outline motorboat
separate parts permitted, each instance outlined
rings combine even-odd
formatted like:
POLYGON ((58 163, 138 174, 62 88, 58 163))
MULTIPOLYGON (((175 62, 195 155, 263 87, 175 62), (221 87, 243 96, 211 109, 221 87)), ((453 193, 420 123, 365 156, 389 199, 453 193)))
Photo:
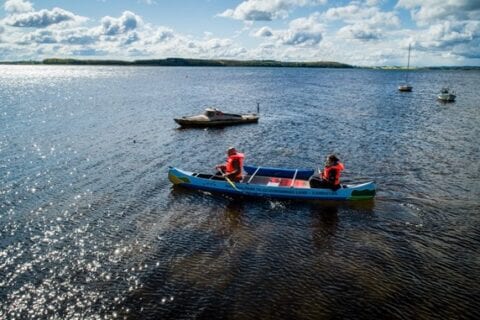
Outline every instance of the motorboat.
POLYGON ((205 109, 203 114, 191 116, 184 116, 180 118, 174 118, 174 121, 183 127, 219 127, 223 126, 245 124, 258 122, 259 118, 258 113, 237 114, 233 113, 227 113, 213 107, 209 107, 205 109))
POLYGON ((450 88, 443 87, 437 97, 438 99, 439 100, 443 102, 454 102, 456 98, 455 92, 454 91, 449 89, 450 88))
POLYGON ((400 85, 398 88, 399 91, 404 92, 411 92, 413 87, 407 84, 403 85, 400 85))

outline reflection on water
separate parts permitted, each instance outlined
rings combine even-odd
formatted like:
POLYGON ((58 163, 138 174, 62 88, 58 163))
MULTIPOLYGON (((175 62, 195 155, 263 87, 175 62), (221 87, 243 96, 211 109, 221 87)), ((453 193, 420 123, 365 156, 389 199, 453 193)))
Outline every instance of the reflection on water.
POLYGON ((396 92, 400 74, 395 71, 255 68, 167 68, 35 66, 0 66, 0 253, 0 319, 88 318, 167 319, 285 319, 360 318, 425 319, 478 318, 479 279, 479 210, 480 188, 478 91, 475 84, 480 83, 480 72, 419 71, 411 74, 416 90, 407 95, 396 92), (328 153, 336 152, 345 164, 344 181, 359 182, 374 180, 379 187, 375 201, 345 202, 303 202, 237 198, 173 187, 166 177, 169 165, 198 172, 212 172, 231 144, 246 153, 246 163, 284 167, 315 168, 328 153), (201 112, 205 106, 213 105, 229 111, 248 112, 260 101, 262 106, 259 124, 210 130, 179 130, 172 118, 201 112), (438 86, 447 77, 458 86, 456 103, 443 106, 436 101, 438 86))
POLYGON ((238 229, 242 226, 242 222, 243 218, 242 217, 245 210, 245 208, 244 201, 240 200, 234 200, 236 199, 229 201, 225 209, 225 222, 229 225, 232 230, 238 229))
POLYGON ((311 208, 312 230, 312 238, 314 244, 316 248, 320 249, 324 249, 329 246, 329 241, 334 237, 337 230, 339 220, 338 213, 338 207, 333 204, 329 204, 331 205, 313 206, 311 208))

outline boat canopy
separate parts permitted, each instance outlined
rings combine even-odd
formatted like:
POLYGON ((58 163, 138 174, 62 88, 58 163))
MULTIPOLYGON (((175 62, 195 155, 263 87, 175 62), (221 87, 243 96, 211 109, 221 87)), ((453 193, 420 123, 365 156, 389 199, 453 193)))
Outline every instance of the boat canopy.
POLYGON ((204 115, 206 115, 208 117, 212 117, 216 115, 222 115, 223 113, 223 112, 213 107, 207 107, 205 110, 204 115))

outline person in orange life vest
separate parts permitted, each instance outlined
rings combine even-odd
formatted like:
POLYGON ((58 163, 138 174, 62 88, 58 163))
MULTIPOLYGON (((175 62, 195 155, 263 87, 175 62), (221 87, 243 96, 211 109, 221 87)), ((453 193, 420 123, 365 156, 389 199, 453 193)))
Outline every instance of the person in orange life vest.
POLYGON ((344 166, 336 156, 332 154, 328 156, 325 165, 323 172, 319 172, 319 176, 313 176, 310 180, 310 188, 330 188, 336 190, 340 188, 340 177, 341 173, 344 169, 344 166))
POLYGON ((237 182, 241 181, 242 177, 242 171, 244 159, 244 154, 237 151, 234 147, 230 147, 227 151, 227 160, 225 164, 217 165, 216 169, 220 171, 221 175, 227 177, 231 180, 237 182))

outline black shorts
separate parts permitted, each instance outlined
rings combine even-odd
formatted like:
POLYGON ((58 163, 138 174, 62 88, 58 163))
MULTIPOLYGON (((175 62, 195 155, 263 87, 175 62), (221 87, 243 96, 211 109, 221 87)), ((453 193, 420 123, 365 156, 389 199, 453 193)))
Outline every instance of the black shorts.
POLYGON ((311 177, 309 181, 311 189, 312 188, 329 188, 333 190, 336 190, 340 188, 340 185, 334 185, 331 183, 318 177, 311 177))

